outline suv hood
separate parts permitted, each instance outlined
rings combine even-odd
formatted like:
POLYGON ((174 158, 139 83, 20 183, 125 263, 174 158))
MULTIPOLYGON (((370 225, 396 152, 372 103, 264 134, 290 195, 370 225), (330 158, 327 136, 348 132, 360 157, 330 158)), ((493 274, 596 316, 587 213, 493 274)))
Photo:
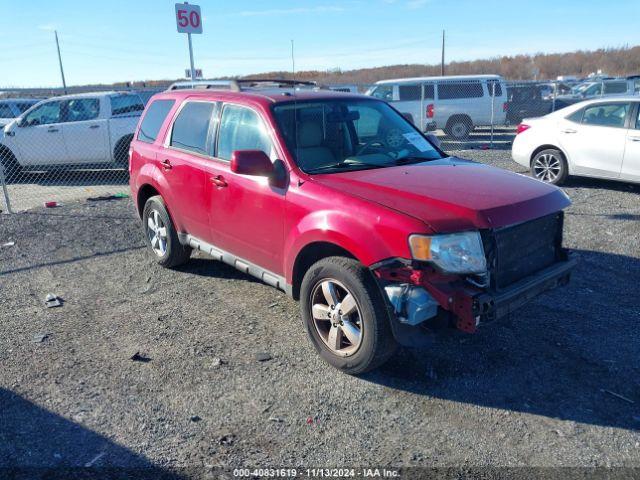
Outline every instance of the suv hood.
POLYGON ((410 165, 330 174, 314 175, 313 180, 329 187, 379 204, 414 217, 424 222, 435 232, 450 232, 471 229, 496 228, 537 218, 560 210, 570 205, 570 200, 559 188, 522 175, 486 165, 452 157, 410 165))

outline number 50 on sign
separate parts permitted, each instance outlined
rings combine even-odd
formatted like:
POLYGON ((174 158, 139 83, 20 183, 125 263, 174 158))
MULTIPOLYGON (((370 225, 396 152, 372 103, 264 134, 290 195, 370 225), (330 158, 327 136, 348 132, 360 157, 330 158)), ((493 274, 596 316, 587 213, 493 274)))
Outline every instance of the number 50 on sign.
POLYGON ((177 3, 175 6, 177 29, 178 33, 201 34, 202 32, 202 26, 201 11, 199 6, 183 3, 177 3))

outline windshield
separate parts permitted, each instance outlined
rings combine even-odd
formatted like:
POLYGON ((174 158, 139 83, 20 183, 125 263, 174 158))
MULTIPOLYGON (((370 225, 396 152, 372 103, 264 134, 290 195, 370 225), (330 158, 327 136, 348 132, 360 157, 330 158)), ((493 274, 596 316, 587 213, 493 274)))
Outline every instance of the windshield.
POLYGON ((305 101, 280 104, 274 107, 274 113, 279 127, 286 141, 288 149, 300 168, 307 173, 334 173, 338 171, 385 167, 423 162, 442 158, 444 155, 438 150, 403 117, 384 102, 372 100, 346 99, 305 101))

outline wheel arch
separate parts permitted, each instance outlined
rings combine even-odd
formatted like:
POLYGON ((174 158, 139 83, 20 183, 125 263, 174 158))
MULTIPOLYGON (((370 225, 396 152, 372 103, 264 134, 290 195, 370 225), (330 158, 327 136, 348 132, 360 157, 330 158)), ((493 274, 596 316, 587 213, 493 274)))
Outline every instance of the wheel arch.
POLYGON ((450 116, 447 120, 445 129, 446 128, 450 128, 450 127, 454 121, 458 120, 462 120, 466 122, 470 125, 471 128, 473 128, 474 124, 471 118, 468 114, 462 113, 455 113, 450 116))
POLYGON ((529 168, 531 168, 531 165, 535 156, 543 150, 552 149, 558 150, 561 154, 567 165, 568 173, 571 174, 573 169, 571 163, 568 158, 568 157, 562 148, 558 147, 557 145, 548 143, 537 147, 533 151, 530 156, 529 161, 529 168))
POLYGON ((13 150, 8 146, 2 143, 0 143, 0 160, 2 160, 6 157, 12 156, 15 161, 19 162, 17 156, 13 150))
POLYGON ((113 160, 117 163, 125 163, 127 159, 129 146, 134 137, 133 133, 129 133, 124 135, 119 138, 114 147, 113 152, 113 160))
POLYGON ((146 203, 148 199, 154 196, 159 195, 161 196, 160 192, 151 184, 145 184, 139 188, 136 200, 136 208, 140 217, 142 217, 143 210, 146 203))
POLYGON ((319 260, 329 257, 338 256, 350 258, 358 260, 349 250, 335 243, 324 241, 314 241, 304 246, 298 253, 293 264, 292 275, 291 295, 295 300, 299 300, 300 296, 300 287, 304 276, 310 267, 319 260))

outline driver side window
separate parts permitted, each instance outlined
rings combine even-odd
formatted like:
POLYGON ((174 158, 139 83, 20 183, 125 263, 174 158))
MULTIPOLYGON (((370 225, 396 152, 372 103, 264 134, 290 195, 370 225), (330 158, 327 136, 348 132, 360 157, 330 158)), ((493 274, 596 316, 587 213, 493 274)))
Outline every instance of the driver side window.
POLYGON ((43 104, 27 114, 24 120, 24 124, 28 126, 53 124, 56 123, 60 123, 62 118, 62 102, 58 101, 54 101, 43 104))

